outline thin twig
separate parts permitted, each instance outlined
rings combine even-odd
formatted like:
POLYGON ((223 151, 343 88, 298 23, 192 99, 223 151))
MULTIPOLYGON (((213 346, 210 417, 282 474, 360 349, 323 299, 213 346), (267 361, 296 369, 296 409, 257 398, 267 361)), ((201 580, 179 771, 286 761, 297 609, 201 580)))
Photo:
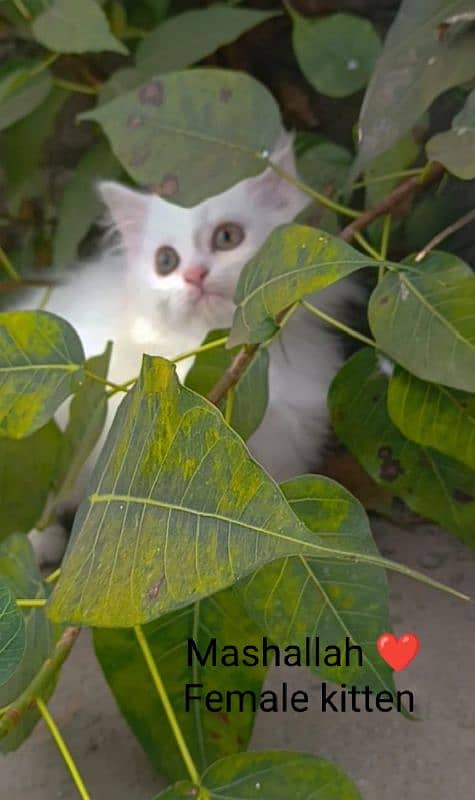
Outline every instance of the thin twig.
POLYGON ((208 400, 217 406, 225 396, 229 390, 235 386, 244 371, 252 359, 259 347, 259 344, 254 344, 243 347, 234 358, 229 366, 207 396, 208 400))
POLYGON ((419 252, 415 257, 415 261, 419 262, 425 258, 430 251, 436 247, 451 235, 459 230, 471 222, 475 220, 475 207, 456 221, 444 229, 431 239, 419 252))
POLYGON ((25 713, 35 706, 36 698, 43 696, 55 675, 69 655, 80 633, 80 628, 70 627, 65 630, 56 644, 52 653, 45 661, 31 683, 15 701, 4 709, 0 721, 0 739, 4 738, 19 722, 25 713))
POLYGON ((351 241, 355 234, 365 228, 376 219, 388 213, 401 202, 417 192, 422 190, 439 179, 444 173, 445 169, 442 164, 435 162, 420 176, 413 176, 399 184, 396 188, 379 203, 372 208, 362 213, 359 217, 349 224, 340 232, 339 237, 345 241, 351 241))
POLYGON ((17 279, 13 279, 9 281, 0 281, 0 293, 5 292, 13 291, 19 288, 54 288, 57 284, 57 282, 44 279, 28 279, 21 278, 17 279))

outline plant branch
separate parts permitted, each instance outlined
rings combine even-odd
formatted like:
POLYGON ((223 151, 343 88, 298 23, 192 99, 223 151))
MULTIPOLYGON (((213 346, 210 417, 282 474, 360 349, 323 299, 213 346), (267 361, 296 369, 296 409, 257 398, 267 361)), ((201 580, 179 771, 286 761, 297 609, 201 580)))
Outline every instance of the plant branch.
POLYGON ((53 679, 55 674, 61 667, 69 655, 80 633, 80 628, 70 627, 65 629, 55 646, 53 652, 45 661, 31 683, 17 699, 3 710, 0 720, 0 739, 4 738, 17 724, 21 720, 22 716, 34 706, 37 698, 42 696, 53 679))
POLYGON ((226 395, 228 391, 234 387, 259 348, 259 344, 247 345, 240 350, 234 358, 229 366, 207 396, 208 400, 217 406, 226 395))
POLYGON ((343 240, 349 242, 359 232, 365 228, 376 219, 390 212, 403 201, 435 182, 444 174, 445 169, 441 163, 434 162, 419 176, 413 176, 404 181, 400 184, 377 205, 361 214, 341 231, 339 235, 343 240))
POLYGON ((450 236, 471 222, 475 221, 475 209, 473 209, 467 213, 433 237, 415 257, 415 261, 418 262, 422 261, 432 249, 436 247, 450 236))
POLYGON ((193 350, 182 353, 177 356, 172 358, 171 361, 176 364, 186 359, 214 349, 216 349, 225 345, 228 339, 227 335, 223 337, 210 342, 199 347, 193 350))
POLYGON ((164 684, 142 628, 139 624, 134 629, 138 644, 148 668, 158 694, 163 705, 169 723, 175 737, 176 742, 192 782, 197 786, 200 784, 200 776, 190 753, 169 698, 164 684))
POLYGON ((61 755, 71 775, 80 796, 84 800, 90 800, 90 796, 87 791, 78 769, 68 748, 53 718, 41 697, 36 697, 36 704, 39 711, 51 733, 61 755))
POLYGON ((348 217, 357 219, 360 215, 359 211, 343 205, 330 199, 330 198, 314 189, 291 174, 281 168, 270 160, 267 160, 268 166, 279 176, 322 205, 338 213, 348 217))
MULTIPOLYGON (((0 282, 0 293, 5 292, 14 291, 20 288, 54 288, 57 284, 56 282, 44 279, 26 279, 19 276, 16 278, 12 278, 12 280, 0 282)), ((2 261, 2 256, 0 252, 0 261, 2 261)))

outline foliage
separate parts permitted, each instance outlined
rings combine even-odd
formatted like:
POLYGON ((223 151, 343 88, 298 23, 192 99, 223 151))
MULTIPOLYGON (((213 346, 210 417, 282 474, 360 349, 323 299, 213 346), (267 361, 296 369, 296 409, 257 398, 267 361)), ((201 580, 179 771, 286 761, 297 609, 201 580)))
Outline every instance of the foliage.
POLYGON ((363 666, 319 665, 314 671, 329 682, 394 692, 393 673, 377 653, 376 639, 391 628, 385 569, 395 570, 434 586, 434 581, 379 556, 364 507, 340 485, 320 475, 299 476, 279 487, 249 454, 244 443, 260 425, 268 405, 269 345, 300 306, 362 345, 334 378, 328 401, 335 433, 377 483, 390 490, 413 510, 441 524, 472 546, 475 526, 475 281, 472 269, 452 246, 462 222, 452 217, 429 231, 428 211, 459 178, 468 202, 473 195, 473 0, 404 0, 387 32, 365 18, 344 13, 310 16, 278 1, 266 12, 232 3, 210 3, 199 10, 164 0, 101 2, 94 0, 0 0, 0 26, 15 55, 0 72, 0 110, 5 198, 0 207, 0 262, 6 270, 0 325, 0 745, 5 753, 19 746, 34 728, 79 630, 63 625, 94 626, 95 651, 121 710, 154 765, 174 782, 160 797, 359 798, 353 783, 328 761, 297 753, 245 753, 256 711, 183 710, 183 685, 198 682, 209 692, 235 687, 261 695, 267 666, 186 664, 187 641, 192 637, 204 650, 213 636, 219 647, 262 642, 262 636, 284 649, 318 635, 323 647, 350 641, 364 648, 363 666), (67 267, 87 244, 100 208, 93 186, 98 178, 124 178, 188 208, 269 167, 298 186, 314 203, 298 220, 275 229, 241 273, 232 330, 209 332, 182 386, 172 360, 144 355, 141 372, 120 388, 107 380, 112 345, 87 360, 79 336, 67 321, 43 311, 8 311, 12 282, 39 277, 33 266, 67 267), (264 31, 285 32, 300 77, 317 109, 324 95, 339 113, 365 98, 341 136, 301 129, 294 142, 301 182, 271 162, 286 109, 251 70, 226 69, 226 55, 264 31), (25 533, 49 525, 55 504, 67 499, 102 432, 111 396, 125 394, 97 460, 54 591, 38 572, 25 533), (372 338, 321 312, 318 294, 358 270, 371 288, 367 317, 372 338), (80 138, 76 151, 66 151, 59 175, 50 154, 65 118, 80 138), (443 124, 433 123, 434 101, 444 94, 451 112, 443 124), (426 247, 414 256, 408 243, 411 225, 426 247), (67 424, 60 429, 54 415, 69 400, 67 424), (446 170, 435 200, 423 193, 446 170), (352 125, 358 123, 358 143, 351 149, 352 125), (444 167, 421 163, 425 153, 444 167))

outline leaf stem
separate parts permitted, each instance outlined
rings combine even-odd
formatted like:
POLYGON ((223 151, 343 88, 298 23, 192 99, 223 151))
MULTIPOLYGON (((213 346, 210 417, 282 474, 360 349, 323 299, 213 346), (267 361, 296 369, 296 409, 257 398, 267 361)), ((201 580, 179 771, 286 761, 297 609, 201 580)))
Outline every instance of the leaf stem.
POLYGON ((43 581, 48 584, 52 584, 56 582, 59 578, 61 573, 61 568, 58 568, 47 577, 43 581))
MULTIPOLYGON (((117 384, 113 382, 96 375, 88 370, 84 370, 84 375, 90 379, 108 388, 113 389, 113 392, 116 393, 120 391, 124 392, 128 392, 127 384, 117 384)), ((132 380, 136 380, 135 378, 132 380)))
POLYGON ((187 352, 182 353, 177 356, 172 358, 171 361, 175 364, 189 358, 211 350, 216 349, 225 345, 228 339, 228 335, 224 336, 224 337, 214 340, 195 349, 187 352))
POLYGON ((14 281, 20 281, 20 276, 13 265, 6 253, 0 245, 0 263, 4 267, 5 271, 14 281))
POLYGON ((366 178, 363 180, 352 183, 352 189, 364 188, 368 185, 409 177, 422 175, 425 171, 425 167, 420 168, 416 168, 404 170, 397 172, 388 173, 384 175, 366 178))
POLYGON ((374 348, 376 347, 376 343, 372 340, 352 328, 337 320, 311 304, 304 300, 300 300, 301 304, 310 312, 332 326, 340 330, 350 336, 374 348))
POLYGON ((357 232, 354 237, 356 242, 373 258, 379 260, 380 256, 379 252, 373 247, 361 233, 357 232))
POLYGON ((285 180, 322 205, 338 213, 351 218, 356 219, 360 216, 361 212, 343 205, 331 199, 325 195, 312 188, 275 164, 271 160, 267 159, 267 164, 277 174, 285 180))
POLYGON ((29 22, 32 20, 32 16, 28 8, 24 4, 21 0, 12 0, 13 4, 19 13, 25 20, 29 22))
POLYGON ((47 605, 47 599, 16 599, 16 605, 21 608, 41 608, 47 605))
POLYGON ((144 633, 142 626, 138 625, 134 629, 138 643, 163 706, 169 723, 175 737, 176 742, 192 782, 198 787, 200 783, 200 776, 192 758, 170 701, 164 684, 144 633))
POLYGON ((56 724, 46 705, 40 697, 36 697, 36 704, 39 711, 49 729, 63 759, 71 775, 80 796, 84 800, 90 800, 90 796, 87 791, 73 758, 56 724))
POLYGON ((58 78, 54 78, 54 84, 60 88, 78 93, 96 96, 99 92, 98 88, 96 87, 67 80, 58 78))
POLYGON ((69 655, 80 633, 80 627, 70 627, 65 629, 55 646, 53 651, 43 664, 33 679, 31 683, 15 701, 2 710, 2 716, 0 720, 0 740, 6 736, 15 727, 34 704, 37 697, 43 695, 45 690, 51 683, 55 675, 69 655))
MULTIPOLYGON (((389 213, 384 216, 380 250, 378 257, 382 262, 387 260, 388 251, 392 220, 391 213, 389 213)), ((382 280, 385 270, 384 263, 381 263, 378 269, 378 283, 382 280)))

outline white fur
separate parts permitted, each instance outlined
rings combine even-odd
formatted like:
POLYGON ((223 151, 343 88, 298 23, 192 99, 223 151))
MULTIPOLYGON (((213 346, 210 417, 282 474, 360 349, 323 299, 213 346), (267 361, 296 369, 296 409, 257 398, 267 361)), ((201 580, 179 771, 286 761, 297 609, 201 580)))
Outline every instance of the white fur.
MULTIPOLYGON (((198 347, 210 329, 230 326, 234 311, 233 296, 240 271, 278 224, 291 221, 308 202, 308 198, 270 170, 246 180, 188 210, 154 195, 146 195, 113 183, 102 183, 99 188, 117 230, 121 234, 126 257, 107 249, 98 259, 80 267, 69 283, 54 290, 47 309, 68 319, 77 330, 89 356, 100 352, 108 339, 114 342, 110 379, 121 383, 137 374, 143 352, 171 357, 198 347), (246 238, 235 250, 214 253, 210 245, 213 229, 225 221, 241 224, 246 238), (174 246, 181 258, 179 269, 165 277, 157 275, 153 264, 157 248, 164 245, 174 246), (184 281, 183 270, 190 265, 204 265, 210 270, 204 284, 205 293, 184 281)), ((328 426, 326 397, 330 383, 342 360, 339 342, 333 333, 306 311, 300 309, 289 321, 282 335, 270 345, 269 404, 263 423, 249 441, 250 450, 275 478, 280 481, 317 467, 321 458, 328 426)), ((338 316, 346 299, 359 295, 353 281, 346 279, 319 293, 316 303, 328 312, 338 316)), ((284 136, 273 158, 286 170, 296 174, 290 137, 284 136)), ((182 379, 190 362, 179 364, 179 374, 182 379)))

